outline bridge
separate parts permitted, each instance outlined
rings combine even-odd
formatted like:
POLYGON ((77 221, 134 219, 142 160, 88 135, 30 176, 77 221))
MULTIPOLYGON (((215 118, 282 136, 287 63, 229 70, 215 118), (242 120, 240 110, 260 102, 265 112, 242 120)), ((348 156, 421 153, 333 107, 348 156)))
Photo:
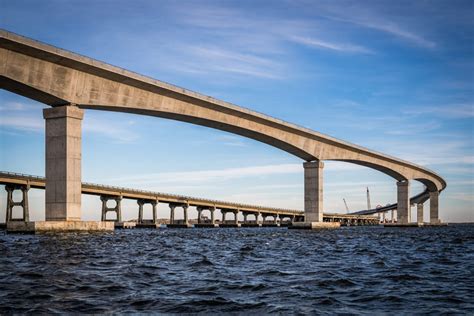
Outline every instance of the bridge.
MULTIPOLYGON (((188 207, 195 207, 198 214, 194 227, 259 227, 264 226, 268 227, 285 226, 291 225, 296 222, 304 222, 304 212, 300 210, 293 210, 228 202, 157 192, 88 183, 82 183, 81 188, 82 194, 99 196, 102 203, 101 216, 101 221, 111 221, 107 217, 108 212, 115 212, 115 218, 111 220, 115 222, 115 227, 125 228, 130 227, 159 227, 157 212, 158 203, 168 204, 170 211, 170 219, 166 223, 168 227, 191 227, 191 221, 188 216, 188 207), (123 199, 137 200, 138 210, 138 219, 133 222, 122 222, 122 214, 121 203, 123 199), (146 220, 143 216, 143 204, 152 204, 152 220, 146 220), (184 220, 175 220, 175 209, 178 207, 182 208, 184 220), (222 217, 217 225, 215 215, 216 209, 220 211, 222 217), (230 221, 226 221, 226 213, 232 213, 234 218, 230 221), (202 216, 205 211, 209 211, 210 219, 206 220, 202 216), (243 215, 243 223, 238 220, 238 213, 243 215), (108 207, 108 201, 114 201, 114 207, 108 207), (267 217, 271 217, 272 221, 267 221, 267 217), (248 219, 251 215, 255 220, 248 219)), ((45 189, 47 180, 43 177, 0 171, 0 184, 5 186, 7 193, 6 218, 5 222, 28 222, 29 218, 28 193, 29 189, 45 189), (14 190, 21 190, 23 194, 22 201, 13 202, 13 194, 14 190), (21 218, 13 218, 13 206, 20 206, 23 214, 21 218)), ((323 222, 334 222, 352 226, 371 225, 376 225, 379 221, 377 217, 366 215, 336 214, 323 214, 323 222)))
POLYGON ((348 162, 372 168, 388 175, 397 182, 397 218, 399 224, 410 224, 410 182, 414 180, 422 182, 426 188, 424 194, 430 201, 430 224, 439 223, 438 201, 440 192, 446 188, 446 182, 442 177, 427 168, 353 144, 241 107, 147 77, 83 56, 0 29, 0 88, 24 96, 51 106, 43 111, 46 128, 46 184, 45 213, 46 225, 64 225, 76 229, 82 225, 102 227, 108 227, 106 222, 96 223, 81 223, 81 162, 82 118, 86 109, 124 112, 177 120, 225 131, 253 139, 285 151, 302 159, 304 172, 304 222, 297 225, 303 228, 323 228, 336 227, 339 225, 323 221, 323 179, 324 161, 328 160, 348 162))

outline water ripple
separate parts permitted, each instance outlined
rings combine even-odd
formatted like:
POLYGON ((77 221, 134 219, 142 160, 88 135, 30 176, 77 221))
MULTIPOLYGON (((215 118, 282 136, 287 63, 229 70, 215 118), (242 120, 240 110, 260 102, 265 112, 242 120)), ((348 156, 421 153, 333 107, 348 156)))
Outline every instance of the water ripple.
POLYGON ((204 314, 210 313, 263 314, 269 313, 286 314, 401 314, 424 313, 474 314, 474 226, 415 229, 385 229, 378 227, 349 227, 331 231, 291 231, 281 228, 249 229, 125 230, 104 234, 53 234, 33 236, 0 234, 0 314, 21 313, 137 313, 146 312, 204 314))

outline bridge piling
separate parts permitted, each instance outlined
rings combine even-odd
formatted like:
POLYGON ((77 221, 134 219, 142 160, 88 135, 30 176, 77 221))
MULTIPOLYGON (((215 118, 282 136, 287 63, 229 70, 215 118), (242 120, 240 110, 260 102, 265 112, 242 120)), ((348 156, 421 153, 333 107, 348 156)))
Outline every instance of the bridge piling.
POLYGON ((410 201, 409 196, 409 189, 410 185, 408 179, 403 181, 397 181, 397 211, 399 219, 399 224, 407 224, 411 223, 410 201))
POLYGON ((423 203, 418 203, 417 206, 417 223, 419 224, 423 224, 423 203))
POLYGON ((5 189, 7 192, 6 215, 5 223, 8 223, 12 221, 18 221, 29 222, 29 212, 28 197, 29 185, 6 185, 5 189), (13 218, 13 208, 16 206, 20 206, 22 209, 22 218, 13 218), (13 199, 13 192, 18 189, 22 191, 22 201, 16 202, 13 199))

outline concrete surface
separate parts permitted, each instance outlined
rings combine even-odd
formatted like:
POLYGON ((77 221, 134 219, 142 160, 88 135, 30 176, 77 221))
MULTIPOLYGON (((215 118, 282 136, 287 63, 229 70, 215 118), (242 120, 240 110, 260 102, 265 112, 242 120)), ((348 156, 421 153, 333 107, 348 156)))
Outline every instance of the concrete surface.
POLYGON ((90 221, 45 221, 27 222, 14 221, 7 223, 7 233, 33 233, 60 232, 72 232, 81 231, 85 232, 108 231, 114 231, 114 222, 90 221))

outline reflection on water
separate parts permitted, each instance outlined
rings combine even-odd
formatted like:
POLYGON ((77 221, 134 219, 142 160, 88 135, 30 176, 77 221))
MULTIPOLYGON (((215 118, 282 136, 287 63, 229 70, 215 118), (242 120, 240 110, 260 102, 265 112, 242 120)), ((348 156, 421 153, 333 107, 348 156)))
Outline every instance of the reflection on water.
POLYGON ((330 231, 289 231, 283 228, 215 229, 190 229, 132 230, 103 234, 7 235, 0 230, 0 313, 18 312, 47 313, 81 312, 86 313, 152 311, 170 313, 247 312, 254 313, 305 313, 317 311, 321 313, 368 313, 374 311, 384 313, 443 312, 474 313, 474 226, 413 229, 387 228, 376 227, 346 228, 330 231))

